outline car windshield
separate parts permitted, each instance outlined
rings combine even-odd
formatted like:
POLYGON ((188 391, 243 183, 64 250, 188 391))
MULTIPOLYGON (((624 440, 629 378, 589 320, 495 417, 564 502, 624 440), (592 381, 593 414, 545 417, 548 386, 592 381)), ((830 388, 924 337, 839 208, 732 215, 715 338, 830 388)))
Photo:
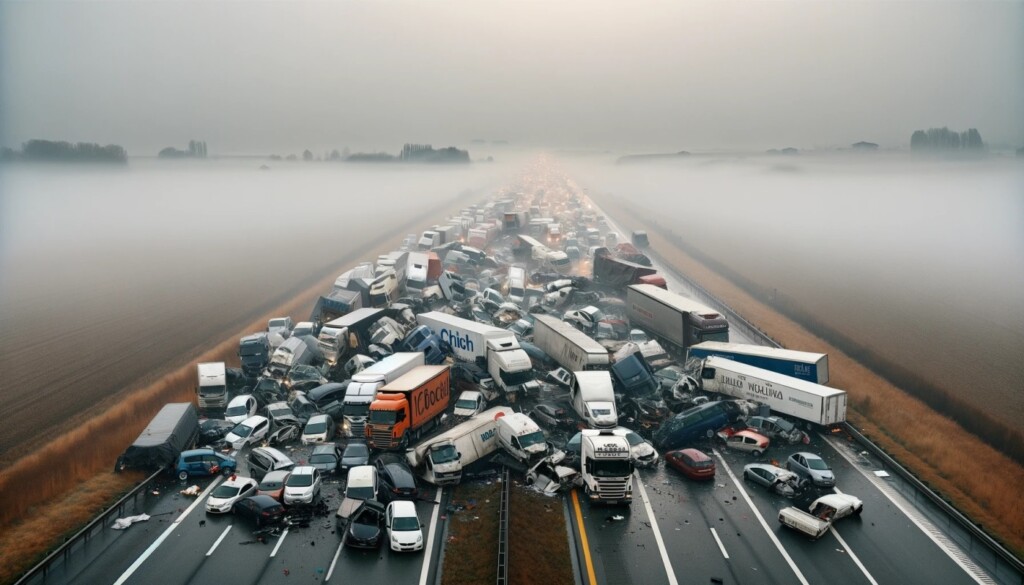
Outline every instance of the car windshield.
POLYGON ((309 435, 316 434, 322 434, 326 432, 327 428, 327 422, 314 422, 307 424, 305 430, 305 434, 309 435))
POLYGON ((352 457, 367 457, 369 452, 367 445, 360 443, 349 444, 345 449, 343 456, 347 458, 352 457))
POLYGON ((519 441, 523 448, 538 444, 542 444, 546 441, 543 432, 539 431, 534 431, 536 432, 529 433, 519 437, 519 441))
POLYGON ((672 380, 673 381, 677 380, 681 377, 680 373, 674 370, 670 369, 666 369, 658 372, 657 375, 668 380, 672 380))
POLYGON ((214 498, 229 498, 237 496, 241 490, 241 486, 223 484, 216 488, 210 496, 214 498))
POLYGON ((829 469, 826 463, 822 460, 815 457, 809 457, 806 459, 808 468, 815 470, 827 470, 829 469))
POLYGON ((274 479, 272 480, 265 480, 259 485, 259 489, 265 491, 272 491, 277 490, 283 488, 284 482, 278 479, 274 479))
POLYGON ((387 425, 394 424, 396 417, 396 412, 388 410, 369 410, 369 419, 370 423, 387 425))
POLYGON ((593 465, 593 475, 596 477, 621 477, 630 475, 632 472, 631 466, 628 460, 602 460, 596 459, 593 465))
POLYGON ((225 416, 234 416, 245 415, 249 412, 245 404, 230 407, 225 410, 225 416))
POLYGON ((473 399, 461 399, 456 402, 456 408, 471 409, 475 409, 477 405, 477 401, 473 399))
POLYGON ((268 324, 268 328, 272 329, 280 327, 286 327, 286 319, 271 319, 268 324))
POLYGON ((232 429, 231 433, 241 438, 248 437, 251 432, 252 432, 252 428, 242 423, 240 423, 232 429))
POLYGON ((645 442, 641 436, 634 432, 626 432, 626 438, 630 446, 634 446, 642 444, 645 442))
POLYGON ((332 453, 318 453, 310 455, 309 462, 312 464, 325 464, 336 463, 337 459, 332 453))
POLYGON ((392 531, 416 531, 420 529, 418 518, 414 517, 394 517, 392 524, 392 531))
POLYGON ((312 485, 313 481, 313 476, 310 474, 299 474, 295 475, 291 475, 287 481, 287 487, 308 487, 312 485))
POLYGON ((271 417, 276 418, 283 416, 291 415, 292 413, 290 407, 278 407, 276 408, 269 408, 268 411, 271 417))
POLYGON ((343 407, 343 414, 352 417, 361 417, 366 416, 369 411, 369 403, 354 404, 350 403, 346 403, 343 407))
POLYGON ((795 429, 795 425, 789 421, 782 419, 777 419, 773 421, 782 431, 786 432, 790 432, 795 429))
POLYGON ((602 408, 596 407, 591 409, 591 413, 595 416, 599 416, 610 415, 612 411, 610 408, 602 408))
POLYGON ((456 460, 458 456, 458 452, 454 445, 448 444, 431 451, 431 459, 435 465, 456 460))
POLYGON ((372 486, 366 486, 354 487, 354 486, 346 489, 346 497, 359 500, 367 500, 373 498, 374 494, 372 486))

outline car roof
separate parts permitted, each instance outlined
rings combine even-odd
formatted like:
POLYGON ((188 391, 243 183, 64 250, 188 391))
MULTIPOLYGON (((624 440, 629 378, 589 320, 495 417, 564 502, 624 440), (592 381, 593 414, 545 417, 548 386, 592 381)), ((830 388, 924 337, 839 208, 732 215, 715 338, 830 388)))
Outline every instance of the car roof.
POLYGON ((307 423, 307 424, 312 423, 315 421, 319 422, 320 419, 325 419, 329 418, 328 415, 324 414, 317 414, 310 417, 308 422, 307 423))
POLYGON ((268 455, 272 458, 279 462, 291 462, 291 459, 285 454, 279 450, 275 448, 271 447, 257 447, 252 450, 257 451, 258 450, 268 455))
POLYGON ((239 476, 235 476, 230 478, 221 485, 225 486, 238 487, 243 487, 250 484, 255 482, 254 478, 248 477, 239 476))
POLYGON ((251 427, 255 425, 268 420, 266 417, 259 415, 256 415, 249 417, 241 423, 251 427))
POLYGON ((759 441, 768 441, 767 437, 764 436, 754 431, 748 430, 740 430, 733 434, 732 437, 743 436, 753 438, 759 441))
POLYGON ((316 469, 313 466, 300 466, 293 468, 291 475, 312 475, 316 469))
POLYGON ((250 496, 244 499, 255 501, 261 508, 265 508, 279 506, 282 504, 272 497, 267 495, 253 495, 255 496, 250 496))
POLYGON ((376 471, 374 467, 370 465, 362 465, 350 468, 348 475, 348 482, 350 486, 354 482, 367 482, 376 475, 376 471))
POLYGON ((289 470, 273 470, 264 475, 262 482, 273 481, 283 481, 286 477, 290 475, 291 471, 289 470))
POLYGON ((245 404, 249 399, 254 399, 253 395, 249 394, 242 394, 244 395, 239 395, 235 397, 230 401, 228 406, 245 404))
POLYGON ((790 456, 791 457, 802 456, 806 458, 811 458, 820 459, 824 460, 820 456, 810 452, 797 452, 790 456))
POLYGON ((711 457, 699 450, 694 448, 679 449, 678 453, 685 454, 690 458, 695 461, 700 461, 711 460, 711 457))
POLYGON ((783 468, 777 466, 772 464, 764 463, 752 463, 747 465, 744 467, 751 468, 756 468, 767 469, 777 473, 779 472, 790 473, 783 468))
POLYGON ((417 516, 415 504, 411 501, 407 500, 394 500, 389 505, 393 510, 393 515, 405 517, 406 516, 413 517, 417 516))

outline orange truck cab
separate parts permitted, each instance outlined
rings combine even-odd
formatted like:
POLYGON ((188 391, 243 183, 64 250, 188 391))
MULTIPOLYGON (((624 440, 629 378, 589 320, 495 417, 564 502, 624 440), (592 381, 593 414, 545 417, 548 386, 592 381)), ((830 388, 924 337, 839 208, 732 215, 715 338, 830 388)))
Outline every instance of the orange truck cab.
POLYGON ((451 398, 450 385, 450 366, 419 366, 379 389, 375 400, 371 403, 365 430, 367 442, 373 449, 404 449, 435 425, 448 406, 451 398))

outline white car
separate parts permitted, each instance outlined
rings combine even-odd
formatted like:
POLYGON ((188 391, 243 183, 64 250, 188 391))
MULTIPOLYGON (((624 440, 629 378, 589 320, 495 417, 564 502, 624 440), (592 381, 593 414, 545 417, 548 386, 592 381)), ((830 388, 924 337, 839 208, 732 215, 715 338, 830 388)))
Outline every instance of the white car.
POLYGON ((301 466, 293 469, 285 485, 283 496, 284 505, 303 504, 311 504, 315 502, 320 493, 321 487, 321 477, 318 469, 311 466, 301 466))
POLYGON ((336 426, 334 421, 329 415, 323 414, 320 414, 310 417, 304 428, 301 438, 302 445, 318 444, 323 443, 331 440, 334 436, 336 426))
POLYGON ((254 396, 250 395, 238 395, 229 402, 224 414, 224 419, 232 423, 237 424, 256 414, 257 410, 257 402, 254 396))
POLYGON ((255 494, 258 488, 258 484, 253 478, 233 476, 215 489, 208 498, 205 507, 207 513, 231 513, 234 504, 242 499, 255 494))
POLYGON ((459 417, 471 417, 481 412, 486 408, 487 402, 481 392, 468 390, 462 392, 457 399, 453 415, 459 417))
POLYGON ((266 417, 257 415, 248 418, 236 425, 234 429, 225 437, 225 441, 231 445, 233 449, 239 450, 250 444, 257 443, 266 437, 269 431, 269 421, 266 417))
POLYGON ((423 534, 414 503, 407 500, 395 500, 388 504, 386 512, 386 528, 391 549, 398 552, 407 551, 417 551, 423 549, 423 534))
POLYGON ((863 501, 856 497, 848 494, 828 494, 815 500, 809 507, 809 512, 813 515, 821 519, 832 522, 848 516, 853 516, 860 515, 863 510, 863 501))
POLYGON ((572 383, 573 374, 564 368, 560 367, 548 372, 547 376, 549 380, 559 385, 566 387, 570 387, 572 383))

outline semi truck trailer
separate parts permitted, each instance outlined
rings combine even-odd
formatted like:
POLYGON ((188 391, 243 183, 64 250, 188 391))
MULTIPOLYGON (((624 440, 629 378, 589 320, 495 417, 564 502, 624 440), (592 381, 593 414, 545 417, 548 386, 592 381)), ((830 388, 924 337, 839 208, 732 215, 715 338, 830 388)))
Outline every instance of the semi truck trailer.
POLYGON ((428 312, 417 315, 417 322, 426 327, 439 336, 441 342, 449 344, 454 355, 458 360, 485 364, 496 385, 506 390, 516 387, 533 379, 532 374, 532 364, 526 352, 522 350, 514 333, 510 331, 440 312, 428 312))
POLYGON ((693 345, 707 341, 716 341, 727 342, 729 338, 729 325, 726 319, 714 309, 680 295, 649 284, 628 285, 626 301, 627 316, 633 326, 637 326, 658 337, 680 352, 693 345))
POLYGON ((396 380, 416 367, 424 365, 424 354, 420 352, 401 352, 396 353, 353 375, 346 390, 342 406, 343 413, 342 430, 345 437, 363 437, 365 433, 365 423, 372 403, 381 387, 396 380))
POLYGON ((419 366, 378 390, 376 398, 371 404, 365 429, 365 435, 370 446, 379 449, 404 449, 423 434, 434 426, 449 404, 451 395, 450 388, 450 366, 419 366))
POLYGON ((709 341, 692 346, 688 349, 687 359, 697 359, 702 360, 709 357, 720 357, 818 384, 825 384, 829 381, 828 360, 827 354, 798 351, 774 347, 709 341))
POLYGON ((570 371, 582 371, 608 368, 610 361, 608 350, 598 342, 565 322, 551 316, 539 314, 534 317, 534 343, 563 367, 570 371))
POLYGON ((772 411, 823 426, 838 425, 846 420, 847 395, 845 391, 809 382, 767 370, 719 357, 709 357, 701 364, 699 380, 704 391, 720 393, 734 398, 750 400, 768 405, 772 411))
POLYGON ((460 483, 464 467, 496 451, 499 446, 497 438, 497 425, 500 418, 514 413, 513 409, 506 407, 495 407, 482 412, 437 436, 426 439, 407 453, 407 460, 411 467, 418 470, 425 480, 436 485, 452 485, 460 483))

